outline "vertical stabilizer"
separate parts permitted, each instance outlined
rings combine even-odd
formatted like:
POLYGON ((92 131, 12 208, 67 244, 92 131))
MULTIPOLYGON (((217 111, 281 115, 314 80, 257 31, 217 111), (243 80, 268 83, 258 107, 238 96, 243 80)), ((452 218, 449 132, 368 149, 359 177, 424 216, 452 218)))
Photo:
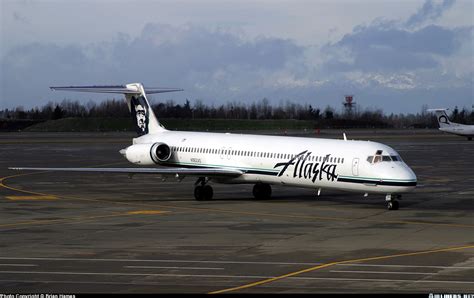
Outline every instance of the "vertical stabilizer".
POLYGON ((137 93, 130 93, 125 95, 127 102, 137 134, 140 136, 150 133, 157 133, 167 130, 162 126, 161 126, 152 109, 146 96, 145 90, 141 84, 138 83, 126 84, 127 89, 133 89, 137 90, 137 93))
POLYGON ((435 112, 440 128, 445 128, 451 126, 451 122, 446 112, 447 109, 430 109, 427 111, 431 111, 435 112))
POLYGON ((150 94, 170 92, 178 91, 182 91, 182 89, 167 88, 144 88, 142 84, 138 83, 130 83, 132 84, 113 86, 79 86, 57 87, 49 87, 53 90, 87 92, 104 93, 115 93, 124 94, 127 102, 128 107, 132 117, 136 132, 140 136, 147 134, 152 134, 161 132, 166 130, 159 122, 155 115, 147 98, 146 93, 150 94))

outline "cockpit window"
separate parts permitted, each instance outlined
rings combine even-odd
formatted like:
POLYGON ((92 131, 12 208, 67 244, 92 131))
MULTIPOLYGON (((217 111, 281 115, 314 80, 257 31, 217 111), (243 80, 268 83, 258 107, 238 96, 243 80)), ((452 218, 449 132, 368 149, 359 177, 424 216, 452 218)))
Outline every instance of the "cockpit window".
POLYGON ((402 161, 399 155, 382 155, 382 150, 377 150, 375 155, 367 157, 367 162, 374 164, 380 162, 387 162, 398 161, 402 161))

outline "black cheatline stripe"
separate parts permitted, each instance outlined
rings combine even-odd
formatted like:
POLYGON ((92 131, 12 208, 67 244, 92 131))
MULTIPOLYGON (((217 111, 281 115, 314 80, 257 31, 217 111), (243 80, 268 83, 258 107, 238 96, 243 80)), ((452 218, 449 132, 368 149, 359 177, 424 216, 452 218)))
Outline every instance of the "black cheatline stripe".
MULTIPOLYGON (((279 173, 268 171, 259 170, 255 170, 237 169, 242 171, 246 174, 257 174, 273 176, 277 176, 278 174, 279 173)), ((220 168, 218 167, 210 167, 203 165, 187 165, 168 163, 160 163, 160 164, 171 167, 175 167, 192 168, 220 168)))
POLYGON ((342 178, 338 178, 338 181, 343 182, 355 183, 368 184, 382 185, 393 186, 416 186, 418 182, 401 182, 381 181, 377 181, 361 179, 342 178))
POLYGON ((343 178, 338 178, 338 180, 336 181, 353 183, 368 184, 382 185, 393 186, 416 186, 417 182, 401 182, 381 181, 377 181, 361 179, 343 178))
POLYGON ((275 172, 264 171, 256 170, 245 170, 245 173, 248 174, 257 174, 273 176, 277 176, 279 174, 275 172))

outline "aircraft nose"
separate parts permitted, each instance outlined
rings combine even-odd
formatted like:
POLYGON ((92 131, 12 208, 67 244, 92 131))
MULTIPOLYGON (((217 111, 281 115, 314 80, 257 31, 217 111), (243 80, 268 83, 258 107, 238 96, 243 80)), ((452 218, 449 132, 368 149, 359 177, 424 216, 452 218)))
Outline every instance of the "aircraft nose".
POLYGON ((406 165, 404 165, 403 173, 401 179, 402 179, 407 182, 406 189, 408 191, 415 189, 417 184, 417 177, 413 170, 409 167, 406 165))
POLYGON ((119 152, 122 156, 126 157, 127 148, 123 148, 125 149, 121 149, 119 152))
POLYGON ((407 178, 405 179, 410 180, 411 180, 415 182, 417 181, 417 177, 413 170, 409 167, 406 164, 405 166, 405 174, 407 178))

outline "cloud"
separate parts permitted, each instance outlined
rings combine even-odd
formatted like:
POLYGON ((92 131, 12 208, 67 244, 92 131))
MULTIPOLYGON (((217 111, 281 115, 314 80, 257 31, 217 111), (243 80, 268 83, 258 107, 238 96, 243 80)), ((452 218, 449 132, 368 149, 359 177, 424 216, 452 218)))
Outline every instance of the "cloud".
POLYGON ((379 26, 377 23, 367 26, 359 27, 351 33, 346 35, 340 40, 332 44, 327 44, 323 49, 328 58, 324 65, 328 70, 335 71, 353 71, 351 70, 388 72, 432 68, 439 67, 439 57, 448 57, 452 55, 469 39, 472 29, 466 28, 459 28, 451 29, 433 25, 428 26, 412 31, 403 28, 379 26))
POLYGON ((456 0, 443 0, 442 2, 438 3, 432 0, 426 0, 422 7, 414 14, 408 18, 406 22, 406 26, 411 27, 419 25, 424 23, 428 21, 433 21, 441 17, 444 12, 451 7, 452 7, 456 0))
POLYGON ((24 16, 18 12, 16 11, 14 11, 12 17, 13 15, 13 19, 17 22, 24 24, 30 24, 31 22, 24 16))
MULTIPOLYGON (((140 81, 148 85, 170 85, 184 88, 195 96, 220 96, 232 90, 231 94, 243 89, 255 87, 255 82, 266 74, 281 70, 293 59, 302 55, 305 50, 290 40, 277 38, 263 37, 251 40, 243 39, 236 34, 220 29, 214 30, 192 25, 178 27, 164 24, 148 23, 143 29, 140 35, 136 37, 120 34, 110 41, 83 46, 75 45, 62 46, 49 43, 34 43, 15 48, 4 56, 1 62, 1 66, 4 72, 10 74, 1 78, 2 97, 12 103, 20 98, 26 103, 31 104, 34 97, 31 90, 47 90, 46 86, 65 84, 113 84, 140 81), (28 82, 29 88, 21 88, 28 82)), ((45 92, 38 92, 42 98, 52 95, 45 92)))
POLYGON ((382 107, 387 111, 409 111, 431 101, 440 99, 469 101, 472 93, 472 27, 449 28, 434 24, 408 28, 404 21, 376 20, 367 25, 359 25, 338 40, 323 45, 301 46, 292 40, 275 37, 250 38, 241 32, 195 25, 174 26, 166 24, 147 23, 138 35, 117 34, 109 40, 97 43, 64 45, 48 42, 27 43, 4 54, 0 63, 2 74, 0 78, 0 108, 24 105, 28 107, 45 104, 48 100, 77 99, 101 99, 100 95, 50 92, 48 86, 61 85, 119 84, 139 81, 147 86, 180 87, 186 91, 156 96, 161 100, 172 98, 177 100, 200 99, 208 103, 222 104, 228 101, 252 102, 265 97, 276 103, 282 100, 297 101, 323 107, 329 104, 335 107, 340 106, 344 93, 356 94, 356 100, 361 107, 382 107))

